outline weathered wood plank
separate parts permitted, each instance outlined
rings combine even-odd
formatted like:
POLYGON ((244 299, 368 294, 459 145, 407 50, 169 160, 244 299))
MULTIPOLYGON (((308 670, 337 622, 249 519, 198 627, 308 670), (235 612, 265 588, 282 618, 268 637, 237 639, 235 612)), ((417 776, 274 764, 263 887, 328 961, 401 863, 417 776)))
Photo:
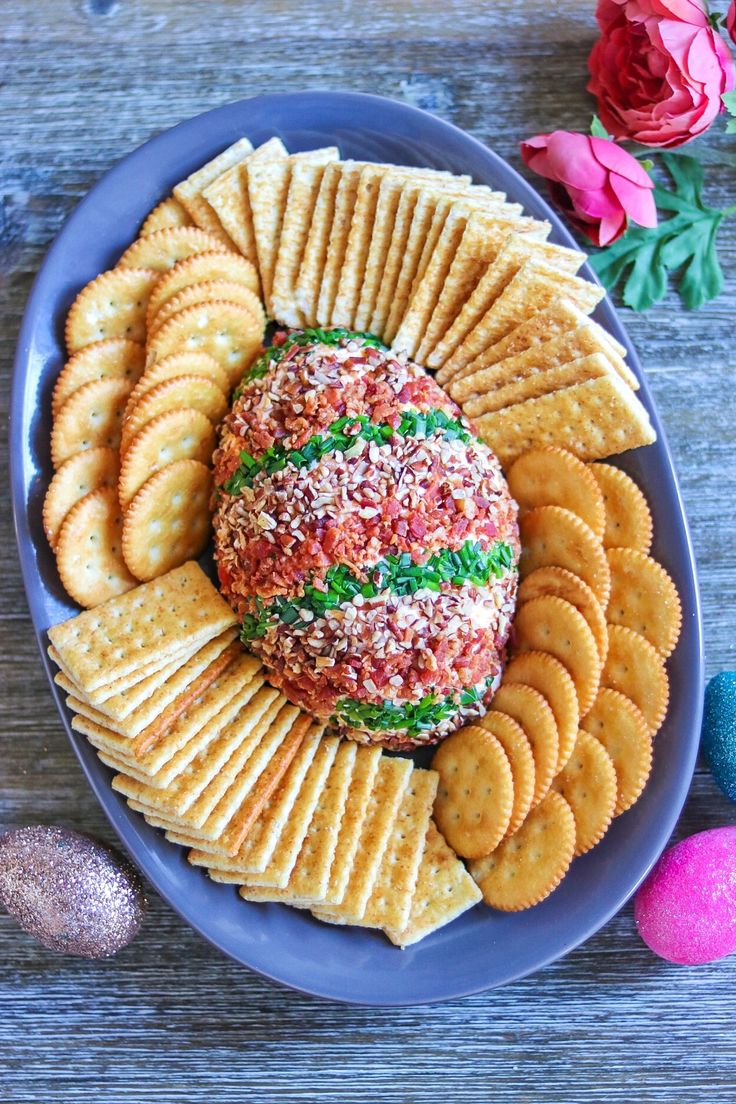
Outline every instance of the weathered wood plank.
MULTIPOLYGON (((433 1008, 386 1013, 332 1006, 278 989, 220 957, 155 897, 141 937, 117 959, 98 964, 56 957, 31 942, 1 915, 0 1016, 1 1098, 17 1102, 180 1101, 415 1101, 438 1098, 549 1102, 696 1101, 733 1104, 733 960, 694 971, 658 962, 639 942, 628 907, 588 944, 540 974, 497 992, 433 1008)), ((596 34, 590 5, 509 0, 491 5, 464 0, 318 4, 257 0, 246 5, 222 0, 73 0, 7 1, 1 27, 6 78, 0 89, 1 279, 0 312, 0 468, 7 487, 5 438, 12 348, 30 285, 50 241, 77 201, 107 168, 141 141, 184 118, 236 98, 281 89, 328 87, 380 92, 427 108, 471 131, 517 165, 519 138, 556 127, 585 128, 593 105, 585 90, 585 59, 596 34)), ((674 295, 643 317, 623 312, 650 379, 676 458, 700 564, 709 673, 735 665, 732 616, 736 594, 736 522, 733 508, 736 222, 722 228, 726 288, 719 300, 694 313, 682 312, 674 295)), ((0 501, 0 694, 3 754, 0 763, 0 826, 45 820, 111 836, 68 746, 39 665, 26 610, 6 494, 0 501)), ((734 811, 701 768, 678 832, 682 834, 734 821, 734 811)), ((736 202, 734 173, 709 171, 708 199, 717 206, 736 202)))

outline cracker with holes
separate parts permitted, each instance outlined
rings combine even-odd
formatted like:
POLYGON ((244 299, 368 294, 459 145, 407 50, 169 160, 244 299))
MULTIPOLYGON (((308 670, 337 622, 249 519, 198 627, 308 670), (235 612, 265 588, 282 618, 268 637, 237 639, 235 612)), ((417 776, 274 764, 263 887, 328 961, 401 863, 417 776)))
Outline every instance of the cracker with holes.
POLYGON ((226 395, 230 386, 227 375, 217 362, 206 353, 175 353, 150 365, 141 376, 128 399, 125 417, 129 418, 139 401, 159 383, 182 376, 204 377, 210 380, 226 395))
POLYGON ((572 678, 578 697, 580 714, 584 715, 593 703, 599 686, 602 666, 593 634, 584 617, 572 604, 554 596, 543 596, 524 603, 517 611, 514 626, 514 641, 512 650, 514 654, 529 651, 542 651, 553 655, 565 666, 572 678))
POLYGON ((623 625, 640 633, 666 658, 675 648, 680 632, 682 617, 680 598, 674 583, 665 569, 656 561, 644 553, 631 548, 613 548, 606 551, 611 575, 611 593, 605 615, 611 624, 623 625))
POLYGON ((163 381, 144 394, 133 409, 126 416, 121 433, 121 449, 124 455, 133 440, 150 421, 168 411, 183 409, 195 410, 201 413, 214 425, 220 421, 227 409, 227 402, 224 394, 212 380, 203 376, 186 375, 171 378, 163 381))
POLYGON ((555 566, 567 569, 587 583, 603 607, 607 604, 610 588, 610 571, 601 543, 589 526, 571 511, 554 505, 536 507, 520 518, 520 530, 522 545, 520 572, 522 579, 538 568, 544 566, 555 566))
POLYGON ((484 856, 494 849, 506 833, 511 818, 514 798, 511 767, 501 744, 489 731, 471 725, 454 733, 441 744, 433 757, 432 768, 439 773, 439 783, 434 812, 434 816, 439 828, 456 853, 469 858, 484 856))
POLYGON ((517 832, 503 841, 492 854, 468 865, 470 872, 481 890, 485 903, 501 911, 522 911, 539 903, 552 893, 567 872, 574 856, 576 836, 575 820, 570 806, 560 794, 553 791, 532 811, 517 832))
POLYGON ((263 328, 261 321, 243 306, 225 301, 216 301, 187 308, 171 318, 152 336, 147 349, 147 364, 177 352, 205 352, 212 356, 227 373, 231 386, 236 384, 262 348, 263 328))
POLYGON ((533 651, 516 654, 506 666, 504 677, 506 682, 524 684, 542 694, 552 710, 558 734, 558 751, 556 771, 561 770, 568 760, 577 737, 580 717, 576 689, 571 677, 562 663, 549 653, 533 651))
POLYGON ((605 522, 603 541, 604 548, 630 547, 647 554, 651 546, 653 527, 652 517, 645 497, 635 482, 619 468, 603 463, 596 463, 588 466, 600 488, 604 500, 605 522))
POLYGON ((88 698, 91 692, 159 662, 161 667, 190 644, 211 639, 235 623, 235 615, 197 564, 192 562, 96 610, 81 614, 49 629, 49 638, 69 676, 88 698))
POLYGON ((259 291, 259 281, 257 271, 253 263, 244 257, 237 254, 218 250, 196 253, 178 262, 168 271, 161 275, 152 292, 149 301, 146 321, 149 331, 154 328, 158 314, 169 301, 190 287, 214 281, 225 281, 242 285, 258 297, 259 291))
POLYGON ((68 351, 73 353, 95 342, 113 338, 124 338, 141 343, 146 341, 146 315, 149 297, 159 275, 155 269, 119 267, 103 273, 84 287, 75 300, 67 316, 65 328, 65 339, 68 351))
POLYGON ((149 478, 126 509, 122 540, 123 555, 130 572, 142 581, 150 580, 200 555, 210 536, 211 520, 208 506, 212 485, 211 473, 208 467, 194 459, 183 459, 169 465, 149 478))
POLYGON ((603 537, 605 522, 605 514, 603 496, 594 477, 588 467, 566 450, 554 447, 546 447, 529 451, 516 460, 507 473, 507 479, 511 492, 523 511, 542 506, 559 506, 572 512, 584 521, 599 539, 603 537))
POLYGON ((564 568, 553 566, 538 567, 521 582, 518 594, 518 605, 538 597, 551 596, 560 598, 574 605, 584 617, 595 639, 601 663, 605 662, 608 645, 608 632, 604 611, 592 590, 581 578, 564 568))
POLYGON ((159 230, 176 227, 189 226, 193 225, 192 220, 184 207, 174 196, 169 196, 158 204, 147 216, 139 232, 139 237, 144 237, 159 230))
POLYGON ((663 658, 654 646, 636 631, 621 625, 609 625, 609 651, 601 676, 601 686, 619 691, 632 700, 641 712, 648 724, 651 735, 656 734, 666 715, 669 698, 669 685, 663 658))
POLYGON ((611 759, 601 743, 587 731, 581 730, 569 761, 553 782, 553 788, 563 796, 572 810, 576 829, 575 855, 583 855, 602 839, 613 819, 617 798, 617 788, 616 773, 611 759))
POLYGON ((122 514, 114 487, 102 486, 83 497, 69 512, 59 532, 56 549, 57 564, 63 585, 73 599, 86 608, 92 608, 131 589, 135 584, 135 579, 126 567, 122 554, 122 514))
POLYGON ((136 240, 124 253, 118 262, 118 268, 137 268, 154 269, 161 273, 170 269, 179 261, 194 254, 199 253, 226 249, 220 239, 204 230, 194 226, 179 226, 158 230, 136 240))
POLYGON ((125 510, 146 481, 163 468, 180 460, 191 459, 209 465, 215 445, 215 431, 210 421, 202 412, 189 408, 169 410, 150 420, 132 440, 126 452, 120 473, 118 490, 121 505, 125 510))
POLYGON ((492 710, 511 717, 522 729, 530 745, 534 759, 535 771, 535 782, 532 807, 539 803, 547 792, 558 762, 559 739, 553 712, 549 704, 542 694, 525 684, 506 681, 497 690, 492 702, 492 710))
POLYGON ((143 344, 124 338, 110 338, 86 346, 67 361, 57 379, 52 397, 52 413, 55 418, 68 398, 86 383, 105 378, 125 379, 133 385, 139 380, 145 366, 145 350, 143 344))
POLYGON ((258 296, 244 284, 230 280, 209 280, 187 286, 162 305, 156 314, 150 328, 149 334, 150 338, 172 317, 188 307, 216 301, 224 301, 236 303, 250 312, 263 330, 266 324, 264 308, 258 296))
POLYGON ((608 753, 615 769, 617 786, 617 797, 613 815, 620 815, 633 805, 641 794, 651 771, 652 763, 652 741, 647 724, 642 714, 632 701, 619 692, 605 687, 600 689, 591 709, 581 721, 581 727, 597 739, 608 753))
POLYGON ((114 378, 103 378, 84 384, 66 401, 55 420, 51 436, 51 453, 53 465, 57 469, 67 460, 78 452, 97 447, 119 448, 124 411, 132 386, 130 380, 114 378))
POLYGON ((116 487, 119 471, 119 462, 117 450, 104 446, 78 452, 63 463, 52 479, 44 499, 43 514, 44 531, 51 547, 55 550, 58 536, 65 518, 78 501, 100 487, 116 487))
POLYGON ((498 740, 507 756, 511 770, 513 786, 513 801, 511 815, 506 833, 511 835, 522 824, 532 806, 534 795, 536 771, 532 749, 524 731, 518 723, 509 715, 490 709, 478 722, 479 727, 489 732, 498 740))

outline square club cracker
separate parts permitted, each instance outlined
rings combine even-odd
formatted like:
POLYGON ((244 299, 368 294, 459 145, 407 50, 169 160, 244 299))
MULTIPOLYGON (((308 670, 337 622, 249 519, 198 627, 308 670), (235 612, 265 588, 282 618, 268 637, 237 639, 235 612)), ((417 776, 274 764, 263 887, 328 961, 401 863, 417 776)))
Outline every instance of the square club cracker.
POLYGON ((336 147, 326 147, 283 158, 257 161, 249 164, 247 173, 249 199, 252 215, 259 269, 263 291, 269 314, 273 315, 272 292, 274 274, 286 207, 293 165, 298 161, 322 166, 337 159, 338 153, 336 147))
POLYGON ((325 903, 336 903, 342 900, 347 886, 365 819, 371 804, 371 798, 378 768, 382 756, 381 747, 359 745, 357 751, 349 791, 342 820, 340 824, 335 853, 331 867, 328 885, 323 898, 325 903))
POLYGON ((185 209, 195 224, 221 238, 227 245, 232 246, 233 242, 203 194, 204 190, 226 171, 240 164, 253 150, 252 144, 246 138, 242 138, 203 166, 198 169, 173 189, 174 196, 185 209))
POLYGON ((343 897, 339 904, 321 905, 313 911, 318 918, 337 923, 357 922, 362 919, 377 877, 379 868, 390 837, 402 798, 408 784, 413 767, 411 760, 400 758, 390 758, 383 756, 380 761, 368 810, 364 820, 358 846, 343 897))
POLYGON ((248 194, 247 173, 247 164, 270 158, 285 158, 289 153, 278 138, 272 138, 237 163, 223 172, 203 189, 202 196, 214 212, 221 225, 243 255, 254 264, 258 263, 252 215, 248 194))
POLYGON ((534 314, 546 308, 554 299, 564 297, 570 299, 586 313, 590 312, 605 294, 601 287, 581 278, 561 272, 535 259, 524 263, 503 289, 486 313, 458 346, 443 366, 443 382, 464 368, 487 347, 504 337, 519 324, 534 314))
POLYGON ((306 325, 315 326, 323 271, 327 256, 338 188, 346 164, 352 166, 352 162, 334 162, 327 165, 322 175, 318 192, 295 286, 295 297, 297 306, 306 325))
MULTIPOLYGON (((399 205, 403 197, 416 196, 419 185, 427 182, 421 170, 397 169, 381 177, 372 224, 368 228, 369 240, 357 305, 354 314, 353 324, 356 330, 365 331, 370 329, 382 280, 386 272, 389 250, 391 246, 399 205)), ((434 186, 441 188, 450 188, 454 177, 445 178, 438 174, 433 179, 434 186)), ((408 208, 404 206, 404 226, 408 233, 408 226, 405 216, 408 208)), ((397 246, 394 260, 400 262, 400 257, 397 246)), ((462 178, 468 183, 470 178, 462 178)), ((503 199, 502 193, 497 194, 503 199)))
MULTIPOLYGON (((287 823, 299 791, 319 745, 321 734, 318 728, 312 728, 305 736, 296 754, 278 787, 265 805, 262 813, 246 837, 236 857, 239 864, 253 870, 264 870, 269 862, 279 838, 287 823)), ((170 841, 192 848, 188 857, 193 865, 208 866, 213 853, 217 853, 216 847, 209 841, 199 840, 187 832, 186 828, 166 832, 170 841)))
POLYGON ((436 795, 439 775, 435 772, 415 769, 411 775, 398 812, 395 824, 361 923, 367 926, 402 930, 408 922, 434 801, 436 795))
POLYGON ((163 817, 176 822, 186 817, 188 811, 214 779, 225 788, 237 777, 247 761, 254 756, 273 719, 276 701, 268 691, 255 695, 226 725, 212 727, 212 737, 202 749, 166 787, 160 789, 150 785, 138 785, 130 779, 121 791, 163 817))
POLYGON ((545 263, 551 268, 572 275, 576 273, 585 258, 585 254, 545 241, 546 234, 526 231, 510 236, 481 277, 473 291, 448 329, 437 343, 428 359, 430 365, 439 369, 438 375, 444 380, 452 370, 444 365, 459 346, 481 321, 514 277, 527 262, 545 263))
POLYGON ((309 827, 286 885, 282 888, 245 885, 241 894, 245 899, 281 901, 306 906, 322 900, 329 884, 329 877, 357 753, 357 745, 350 741, 343 741, 339 746, 329 774, 319 796, 309 827))
POLYGON ((503 466, 507 467, 523 452, 538 445, 555 445, 566 448, 579 458, 585 460, 599 459, 655 442, 656 436, 645 409, 628 386, 614 372, 483 416, 476 423, 481 437, 498 456, 503 466))
MULTIPOLYGON (((490 395, 498 389, 537 373, 560 367, 571 362, 593 354, 601 355, 629 386, 638 383, 633 375, 609 344, 599 337, 599 327, 585 319, 585 323, 576 329, 559 335, 514 356, 506 358, 487 368, 452 382, 448 386, 448 391, 457 402, 466 404, 466 413, 472 417, 484 412, 483 404, 490 395)), ((508 403, 495 403, 487 409, 495 409, 508 403)))
POLYGON ((439 180, 449 181, 453 179, 449 173, 428 169, 423 170, 380 164, 368 164, 361 170, 343 264, 340 273, 332 316, 332 325, 350 328, 353 326, 375 223, 378 203, 383 181, 388 177, 393 177, 398 181, 410 179, 439 180))
POLYGON ((430 821, 419 869, 417 882, 407 923, 399 930, 387 926, 384 930, 391 942, 403 948, 419 941, 448 923, 479 902, 482 898, 481 892, 463 864, 445 841, 434 822, 430 821))
POLYGON ((51 628, 48 636, 64 663, 66 671, 84 694, 132 673, 153 659, 165 661, 185 649, 190 642, 211 639, 235 623, 235 616, 228 605, 195 562, 189 562, 163 576, 135 588, 123 595, 51 628))
POLYGON ((210 865, 211 869, 222 869, 237 876, 234 880, 256 884, 283 886, 287 883, 307 831, 321 791, 324 786, 336 754, 339 741, 333 736, 322 740, 305 777, 287 822, 267 867, 261 872, 244 871, 238 868, 237 848, 232 862, 215 855, 210 865))
POLYGON ((332 325, 332 315, 340 277, 346 253, 351 223, 361 175, 365 166, 363 162, 347 161, 339 163, 342 167, 335 195, 333 213, 322 272, 316 314, 318 324, 324 326, 332 325))
POLYGON ((296 284, 306 245, 315 205, 326 163, 294 159, 292 164, 288 191, 275 263, 271 293, 271 315, 286 325, 297 327, 305 322, 296 300, 296 284))

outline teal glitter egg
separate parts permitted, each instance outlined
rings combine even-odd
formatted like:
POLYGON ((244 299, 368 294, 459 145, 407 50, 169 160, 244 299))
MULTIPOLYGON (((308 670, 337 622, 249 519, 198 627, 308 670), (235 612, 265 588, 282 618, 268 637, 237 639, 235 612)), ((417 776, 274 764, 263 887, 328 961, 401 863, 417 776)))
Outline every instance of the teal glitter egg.
POLYGON ((715 781, 727 797, 736 803, 736 671, 727 671, 716 675, 709 683, 706 689, 702 734, 702 748, 715 781))

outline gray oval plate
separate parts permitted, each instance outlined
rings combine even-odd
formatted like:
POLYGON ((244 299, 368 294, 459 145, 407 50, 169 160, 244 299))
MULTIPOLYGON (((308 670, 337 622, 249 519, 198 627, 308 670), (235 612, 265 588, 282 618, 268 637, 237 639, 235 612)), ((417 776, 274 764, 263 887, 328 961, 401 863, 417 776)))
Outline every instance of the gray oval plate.
POLYGON ((666 843, 686 797, 694 766, 700 726, 703 670, 700 613, 693 555, 682 503, 665 438, 634 351, 609 301, 602 302, 596 317, 629 349, 629 361, 642 381, 641 395, 660 437, 656 445, 624 455, 620 463, 646 490, 656 523, 654 552, 675 578, 683 601, 684 631, 669 665, 672 693, 667 721, 657 738, 653 775, 639 804, 617 820, 601 844, 576 862, 558 890, 540 906, 521 914, 499 914, 481 905, 424 941, 402 953, 377 933, 322 925, 304 913, 281 906, 245 904, 233 888, 216 885, 186 862, 185 851, 167 842, 110 789, 110 773, 75 732, 46 655, 47 627, 76 613, 63 590, 42 529, 42 501, 51 473, 49 446, 51 390, 64 359, 63 326, 66 313, 79 288, 103 270, 113 266, 151 208, 195 168, 245 133, 255 145, 277 134, 292 152, 336 143, 343 156, 449 169, 506 192, 534 215, 552 221, 554 239, 567 246, 576 244, 547 205, 507 163, 463 132, 423 112, 386 99, 352 94, 310 92, 262 97, 228 105, 184 123, 148 142, 113 168, 79 204, 50 249, 29 299, 17 350, 11 410, 12 490, 19 550, 31 614, 51 687, 71 744, 107 816, 130 855, 160 893, 196 930, 234 959, 276 981, 329 999, 387 1006, 437 1001, 466 995, 519 978, 564 955, 601 927, 622 905, 645 876, 666 843))

